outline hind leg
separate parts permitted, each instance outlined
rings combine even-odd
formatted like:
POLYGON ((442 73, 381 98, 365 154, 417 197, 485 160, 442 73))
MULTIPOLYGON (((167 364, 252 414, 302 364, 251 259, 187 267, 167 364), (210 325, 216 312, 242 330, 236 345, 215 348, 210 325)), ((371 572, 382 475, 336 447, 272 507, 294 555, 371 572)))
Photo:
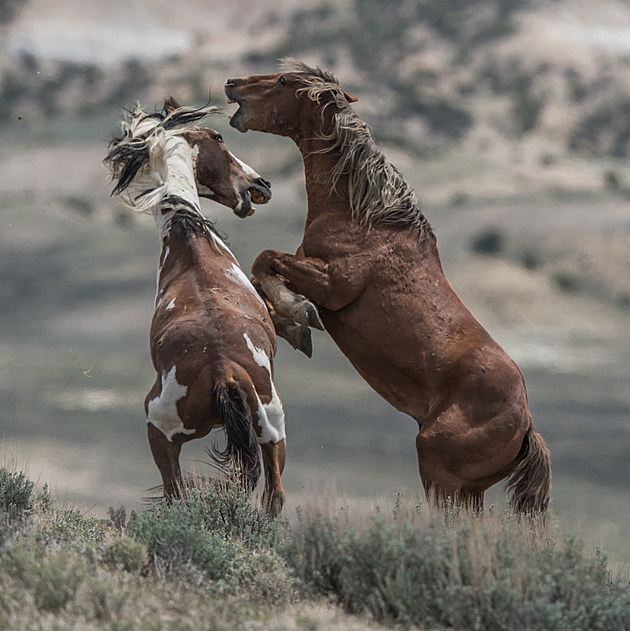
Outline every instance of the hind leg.
POLYGON ((447 461, 436 457, 435 450, 427 448, 427 442, 421 431, 416 438, 416 445, 418 456, 419 471, 427 499, 432 502, 439 508, 444 508, 449 503, 478 513, 484 509, 484 492, 488 485, 481 487, 470 484, 451 469, 447 469, 447 461))
POLYGON ((162 478, 163 490, 164 496, 169 498, 178 497, 181 480, 181 471, 179 463, 179 458, 181 450, 181 443, 174 443, 168 440, 164 434, 151 423, 148 423, 148 437, 151 450, 155 463, 159 470, 162 478))
POLYGON ((265 472, 265 488, 262 499, 262 505, 265 511, 272 517, 276 517, 280 514, 286 497, 282 486, 281 477, 285 465, 286 451, 286 440, 282 439, 277 443, 268 442, 260 445, 262 454, 265 472))

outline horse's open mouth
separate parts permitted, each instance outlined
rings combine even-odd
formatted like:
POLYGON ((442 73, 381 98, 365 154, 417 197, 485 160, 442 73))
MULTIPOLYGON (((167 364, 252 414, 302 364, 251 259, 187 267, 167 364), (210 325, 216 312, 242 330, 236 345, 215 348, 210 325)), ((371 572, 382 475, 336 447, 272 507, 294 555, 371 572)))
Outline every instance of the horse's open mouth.
POLYGON ((247 189, 249 195, 251 200, 255 204, 266 204, 271 198, 271 193, 270 189, 256 185, 258 186, 253 186, 247 189))
POLYGON ((234 213, 241 218, 245 218, 254 214, 256 208, 251 204, 264 204, 268 202, 271 197, 271 191, 269 186, 266 186, 267 182, 253 185, 246 189, 245 193, 241 196, 241 200, 237 206, 233 210, 234 213))
POLYGON ((232 104, 234 103, 238 104, 239 107, 230 119, 229 125, 244 133, 248 130, 244 125, 242 120, 244 116, 243 109, 243 101, 235 97, 232 93, 232 86, 226 85, 225 88, 225 92, 227 97, 228 103, 232 104))
POLYGON ((229 125, 234 128, 243 133, 247 132, 248 130, 243 121, 244 115, 242 106, 239 102, 239 107, 235 113, 230 117, 229 125))

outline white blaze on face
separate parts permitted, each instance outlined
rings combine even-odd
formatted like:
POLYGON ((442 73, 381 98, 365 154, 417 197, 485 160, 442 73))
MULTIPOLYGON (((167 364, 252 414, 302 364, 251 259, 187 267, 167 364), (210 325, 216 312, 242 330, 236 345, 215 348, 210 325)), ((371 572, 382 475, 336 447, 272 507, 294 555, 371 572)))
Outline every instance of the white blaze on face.
POLYGON ((253 286, 249 279, 242 270, 239 265, 233 263, 232 267, 226 270, 226 273, 239 283, 245 287, 249 292, 255 296, 262 305, 266 307, 264 302, 258 293, 253 286))
POLYGON ((236 156, 230 152, 231 157, 239 164, 247 176, 251 177, 258 180, 261 176, 251 167, 236 156))
POLYGON ((252 342, 246 333, 243 336, 256 364, 266 369, 269 374, 270 385, 271 389, 271 400, 266 404, 262 403, 257 393, 259 423, 262 431, 260 436, 257 441, 262 444, 270 442, 277 443, 286 437, 285 428, 285 417, 281 401, 277 393, 272 377, 270 359, 262 349, 258 349, 252 342))
POLYGON ((170 310, 174 308, 175 304, 175 298, 173 298, 169 303, 166 308, 166 310, 170 310))
POLYGON ((179 415, 176 404, 182 398, 187 394, 187 387, 178 383, 176 377, 176 368, 174 365, 167 374, 163 374, 161 378, 162 386, 161 393, 154 399, 150 401, 148 405, 147 422, 151 423, 161 431, 170 442, 175 434, 180 433, 189 435, 195 433, 196 429, 186 429, 179 415))

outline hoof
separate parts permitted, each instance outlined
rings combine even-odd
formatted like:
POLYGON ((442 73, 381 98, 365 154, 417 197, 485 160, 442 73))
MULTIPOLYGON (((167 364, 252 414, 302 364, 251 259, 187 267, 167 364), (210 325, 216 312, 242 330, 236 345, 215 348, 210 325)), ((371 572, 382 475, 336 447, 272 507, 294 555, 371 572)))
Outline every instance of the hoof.
POLYGON ((283 338, 290 344, 292 348, 301 352, 312 358, 312 345, 311 332, 309 327, 298 324, 286 318, 276 318, 274 321, 275 328, 278 336, 283 338))
POLYGON ((300 324, 320 330, 324 331, 324 326, 319 315, 317 307, 308 300, 304 300, 299 307, 296 321, 300 324))
POLYGON ((311 359, 312 355, 312 340, 310 328, 306 327, 300 326, 297 335, 296 343, 293 347, 297 350, 301 352, 311 359))
POLYGON ((277 491, 270 497, 264 494, 261 502, 263 509, 271 519, 277 518, 280 514, 284 505, 286 497, 283 491, 277 491))

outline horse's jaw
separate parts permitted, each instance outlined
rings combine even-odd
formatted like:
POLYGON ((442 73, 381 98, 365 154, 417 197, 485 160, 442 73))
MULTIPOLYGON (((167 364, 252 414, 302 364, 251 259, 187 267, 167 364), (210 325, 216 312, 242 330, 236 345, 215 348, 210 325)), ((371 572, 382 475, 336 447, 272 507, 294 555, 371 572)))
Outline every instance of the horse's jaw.
POLYGON ((242 105, 232 116, 229 122, 230 126, 236 129, 242 133, 246 133, 248 130, 244 123, 244 117, 242 109, 242 105))

